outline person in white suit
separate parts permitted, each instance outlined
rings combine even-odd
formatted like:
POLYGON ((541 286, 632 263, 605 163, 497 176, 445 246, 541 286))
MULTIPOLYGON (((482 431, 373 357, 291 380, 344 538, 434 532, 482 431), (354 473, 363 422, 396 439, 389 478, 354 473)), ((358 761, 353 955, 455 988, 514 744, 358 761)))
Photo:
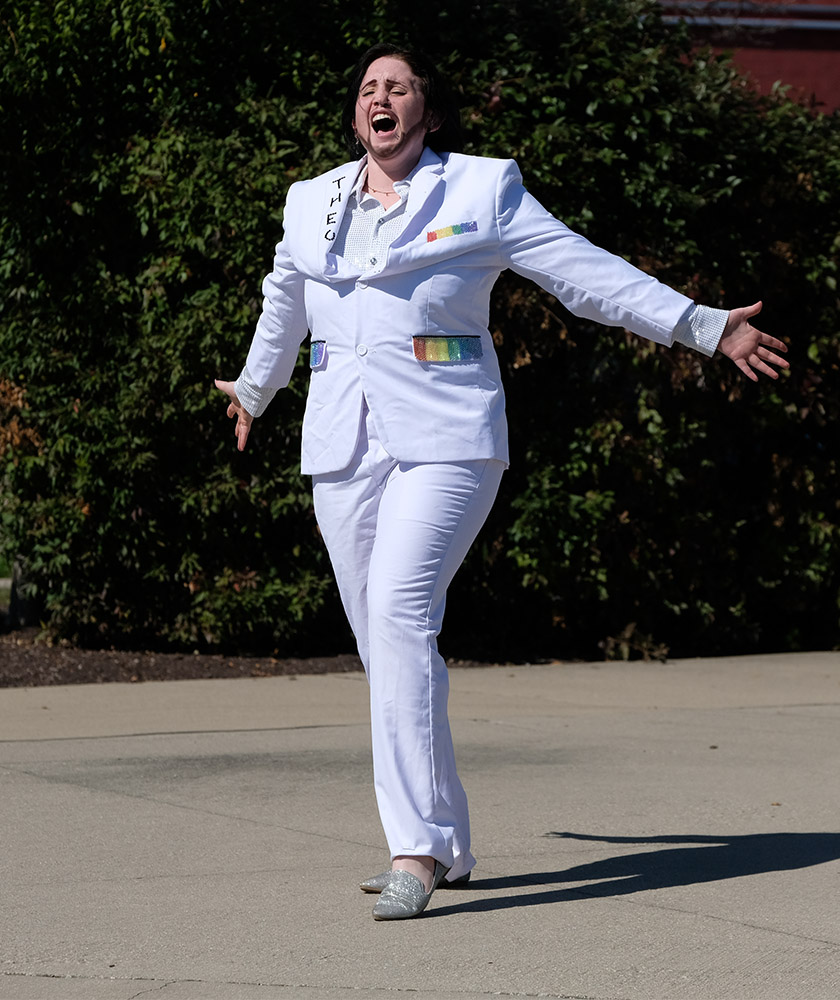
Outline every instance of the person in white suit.
POLYGON ((265 304, 239 380, 215 383, 227 394, 239 449, 244 449, 252 421, 291 377, 302 341, 310 333, 310 386, 303 425, 302 472, 312 476, 315 511, 370 686, 373 763, 377 802, 392 861, 391 869, 362 883, 363 890, 380 893, 373 916, 381 920, 411 917, 423 911, 436 887, 464 884, 473 866, 466 795, 457 774, 447 714, 448 676, 437 646, 447 588, 493 504, 508 457, 503 388, 488 323, 490 291, 506 267, 531 278, 558 298, 573 314, 629 330, 666 346, 678 341, 710 356, 720 350, 754 381, 760 373, 776 379, 786 345, 750 325, 762 303, 729 312, 700 306, 568 229, 527 193, 515 161, 461 155, 457 115, 431 62, 414 50, 383 44, 368 50, 355 68, 345 108, 345 129, 363 156, 311 180, 294 184, 287 194, 282 241, 263 287, 265 304))

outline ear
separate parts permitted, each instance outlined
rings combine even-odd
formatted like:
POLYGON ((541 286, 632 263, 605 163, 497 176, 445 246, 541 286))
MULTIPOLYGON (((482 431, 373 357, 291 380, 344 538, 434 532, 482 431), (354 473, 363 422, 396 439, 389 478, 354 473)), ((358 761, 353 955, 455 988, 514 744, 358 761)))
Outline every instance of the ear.
POLYGON ((431 112, 426 114, 425 121, 426 129, 427 133, 436 131, 441 127, 445 120, 445 116, 438 113, 431 112))

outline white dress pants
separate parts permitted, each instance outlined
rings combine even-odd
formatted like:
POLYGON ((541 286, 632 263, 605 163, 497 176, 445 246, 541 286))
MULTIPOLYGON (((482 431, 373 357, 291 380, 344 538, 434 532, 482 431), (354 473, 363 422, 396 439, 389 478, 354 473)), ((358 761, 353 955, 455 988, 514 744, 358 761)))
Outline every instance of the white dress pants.
POLYGON ((340 472, 313 476, 315 513, 333 565, 343 605, 351 625, 370 685, 373 767, 378 808, 391 855, 427 855, 450 868, 449 879, 458 878, 472 868, 467 798, 457 773, 447 711, 449 685, 446 664, 437 650, 447 588, 492 507, 505 466, 499 459, 451 463, 399 463, 389 455, 378 440, 370 413, 365 407, 357 450, 350 465, 340 472))

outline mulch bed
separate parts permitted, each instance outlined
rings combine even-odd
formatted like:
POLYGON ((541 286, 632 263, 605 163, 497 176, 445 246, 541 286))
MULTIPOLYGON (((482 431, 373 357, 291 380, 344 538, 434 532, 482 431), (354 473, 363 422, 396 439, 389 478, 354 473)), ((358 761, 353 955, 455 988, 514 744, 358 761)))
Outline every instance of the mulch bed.
MULTIPOLYGON (((140 652, 116 650, 89 650, 60 645, 49 645, 42 641, 37 630, 23 629, 0 634, 0 687, 29 687, 83 683, 132 682, 218 678, 262 677, 353 672, 363 670, 359 657, 350 654, 309 658, 242 657, 216 654, 140 652)), ((465 667, 488 666, 474 661, 450 661, 449 666, 465 667)))

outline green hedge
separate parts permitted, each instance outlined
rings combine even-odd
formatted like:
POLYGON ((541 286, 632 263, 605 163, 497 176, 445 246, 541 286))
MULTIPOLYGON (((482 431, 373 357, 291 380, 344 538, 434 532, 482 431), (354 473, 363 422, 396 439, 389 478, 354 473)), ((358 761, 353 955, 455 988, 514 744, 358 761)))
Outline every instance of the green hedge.
POLYGON ((318 0, 306 9, 264 0, 210 0, 190 5, 168 0, 11 0, 3 16, 2 163, 6 184, 0 222, 0 550, 22 566, 50 633, 86 644, 323 653, 350 646, 297 458, 306 369, 257 424, 247 453, 239 455, 211 378, 238 374, 260 307, 260 279, 270 267, 288 184, 343 161, 336 120, 348 68, 366 44, 409 36, 434 53, 456 84, 471 151, 518 158, 532 192, 568 224, 709 305, 732 306, 765 297, 764 328, 791 341, 792 375, 753 387, 731 367, 575 320, 547 295, 507 274, 495 288, 492 321, 508 390, 513 457, 501 499, 451 593, 444 650, 458 655, 498 657, 699 654, 833 646, 838 641, 838 304, 836 282, 840 244, 840 137, 837 117, 815 116, 780 97, 759 99, 726 62, 691 52, 683 31, 661 25, 655 4, 634 0, 431 1, 409 14, 401 3, 318 0))

